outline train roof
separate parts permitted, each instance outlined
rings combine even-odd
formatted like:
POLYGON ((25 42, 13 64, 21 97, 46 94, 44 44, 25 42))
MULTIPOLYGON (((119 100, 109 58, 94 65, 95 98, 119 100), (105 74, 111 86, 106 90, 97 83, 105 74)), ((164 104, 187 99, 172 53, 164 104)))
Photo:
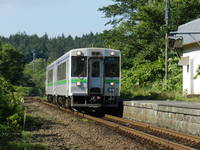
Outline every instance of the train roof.
POLYGON ((84 52, 91 51, 115 51, 115 52, 120 54, 120 50, 113 49, 107 48, 76 48, 78 49, 73 49, 67 52, 56 60, 47 66, 47 68, 48 70, 52 68, 53 68, 54 65, 60 62, 63 62, 61 61, 65 59, 70 56, 69 55, 69 54, 75 51, 75 52, 78 51, 84 52))
POLYGON ((121 51, 119 50, 107 48, 76 48, 78 49, 73 49, 69 51, 78 51, 76 50, 85 51, 95 50, 99 50, 102 51, 100 50, 104 51, 102 50, 115 51, 121 51))

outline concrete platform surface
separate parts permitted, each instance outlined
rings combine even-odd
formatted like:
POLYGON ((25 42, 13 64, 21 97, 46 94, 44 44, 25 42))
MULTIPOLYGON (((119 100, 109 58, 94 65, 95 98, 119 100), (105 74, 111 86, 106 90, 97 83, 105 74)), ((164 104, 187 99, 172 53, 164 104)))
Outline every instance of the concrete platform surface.
POLYGON ((189 108, 196 109, 200 109, 200 101, 199 103, 197 102, 189 102, 183 101, 185 102, 181 101, 170 101, 158 100, 160 101, 156 100, 133 100, 131 101, 124 101, 124 103, 130 105, 132 103, 144 103, 151 104, 155 104, 159 106, 167 106, 174 107, 189 108))
POLYGON ((159 126, 168 128, 183 132, 185 132, 196 135, 200 136, 200 103, 194 102, 169 101, 145 100, 134 100, 132 101, 124 101, 123 103, 124 107, 123 112, 123 117, 128 119, 140 121, 152 124, 159 126))
POLYGON ((147 108, 157 110, 170 112, 174 112, 186 114, 196 115, 200 115, 200 103, 195 102, 191 102, 173 101, 165 101, 159 100, 161 101, 153 100, 135 100, 131 101, 125 101, 123 102, 124 106, 130 106, 147 108))

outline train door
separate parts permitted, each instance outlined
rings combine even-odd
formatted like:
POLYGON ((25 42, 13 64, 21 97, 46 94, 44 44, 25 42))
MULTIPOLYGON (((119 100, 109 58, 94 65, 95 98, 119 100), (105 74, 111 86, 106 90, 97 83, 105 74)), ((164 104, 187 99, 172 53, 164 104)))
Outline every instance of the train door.
POLYGON ((98 58, 93 58, 89 60, 89 93, 92 94, 102 94, 103 92, 103 60, 98 58))

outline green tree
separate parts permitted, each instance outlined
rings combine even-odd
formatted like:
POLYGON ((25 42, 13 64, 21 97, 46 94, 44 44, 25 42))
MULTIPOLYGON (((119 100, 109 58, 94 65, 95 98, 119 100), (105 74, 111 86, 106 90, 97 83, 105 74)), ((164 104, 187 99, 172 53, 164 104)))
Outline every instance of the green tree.
POLYGON ((196 72, 195 79, 199 76, 200 76, 200 64, 196 72))
POLYGON ((20 82, 20 80, 23 75, 23 70, 25 62, 24 61, 23 55, 12 46, 8 44, 0 44, 0 74, 3 76, 13 84, 19 84, 20 82))
POLYGON ((33 59, 33 51, 34 51, 36 58, 41 58, 46 60, 48 59, 55 60, 66 52, 72 49, 77 48, 90 47, 94 46, 103 47, 103 42, 100 35, 98 33, 94 34, 95 33, 84 34, 83 36, 79 37, 76 36, 75 38, 69 35, 70 36, 65 37, 64 33, 60 36, 49 38, 47 34, 46 33, 42 36, 40 37, 35 34, 33 35, 28 35, 24 32, 25 33, 18 33, 14 35, 12 35, 8 38, 2 37, 0 37, 0 41, 3 43, 9 43, 15 47, 17 49, 24 54, 24 58, 26 62, 26 63, 30 63, 33 59))
MULTIPOLYGON (((170 25, 166 28, 165 21, 165 4, 164 0, 112 0, 114 4, 100 8, 99 10, 103 12, 107 18, 110 18, 109 24, 113 26, 112 30, 103 31, 105 32, 101 35, 107 47, 111 47, 116 49, 120 49, 122 53, 122 83, 122 87, 132 87, 136 86, 140 85, 140 87, 147 85, 151 87, 156 84, 158 89, 162 89, 162 85, 156 83, 163 80, 164 76, 164 60, 165 38, 165 33, 169 31, 176 31, 178 26, 194 19, 198 18, 200 15, 198 12, 200 5, 200 0, 170 0, 171 4, 170 25)), ((174 50, 169 50, 169 82, 168 80, 169 90, 180 90, 181 80, 181 72, 180 67, 177 66, 177 62, 178 58, 174 50)))
POLYGON ((32 89, 31 94, 34 95, 44 95, 45 91, 45 78, 46 70, 45 72, 47 64, 46 60, 42 59, 37 59, 33 61, 28 64, 26 64, 24 71, 24 73, 25 77, 29 78, 34 84, 32 85, 32 89))

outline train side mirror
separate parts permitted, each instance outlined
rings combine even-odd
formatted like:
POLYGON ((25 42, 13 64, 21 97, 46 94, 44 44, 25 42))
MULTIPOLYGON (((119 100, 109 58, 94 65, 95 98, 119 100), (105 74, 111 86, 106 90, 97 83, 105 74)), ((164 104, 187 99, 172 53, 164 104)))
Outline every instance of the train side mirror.
POLYGON ((169 49, 170 48, 182 48, 183 44, 183 37, 181 36, 169 36, 168 39, 169 44, 168 42, 169 49))

